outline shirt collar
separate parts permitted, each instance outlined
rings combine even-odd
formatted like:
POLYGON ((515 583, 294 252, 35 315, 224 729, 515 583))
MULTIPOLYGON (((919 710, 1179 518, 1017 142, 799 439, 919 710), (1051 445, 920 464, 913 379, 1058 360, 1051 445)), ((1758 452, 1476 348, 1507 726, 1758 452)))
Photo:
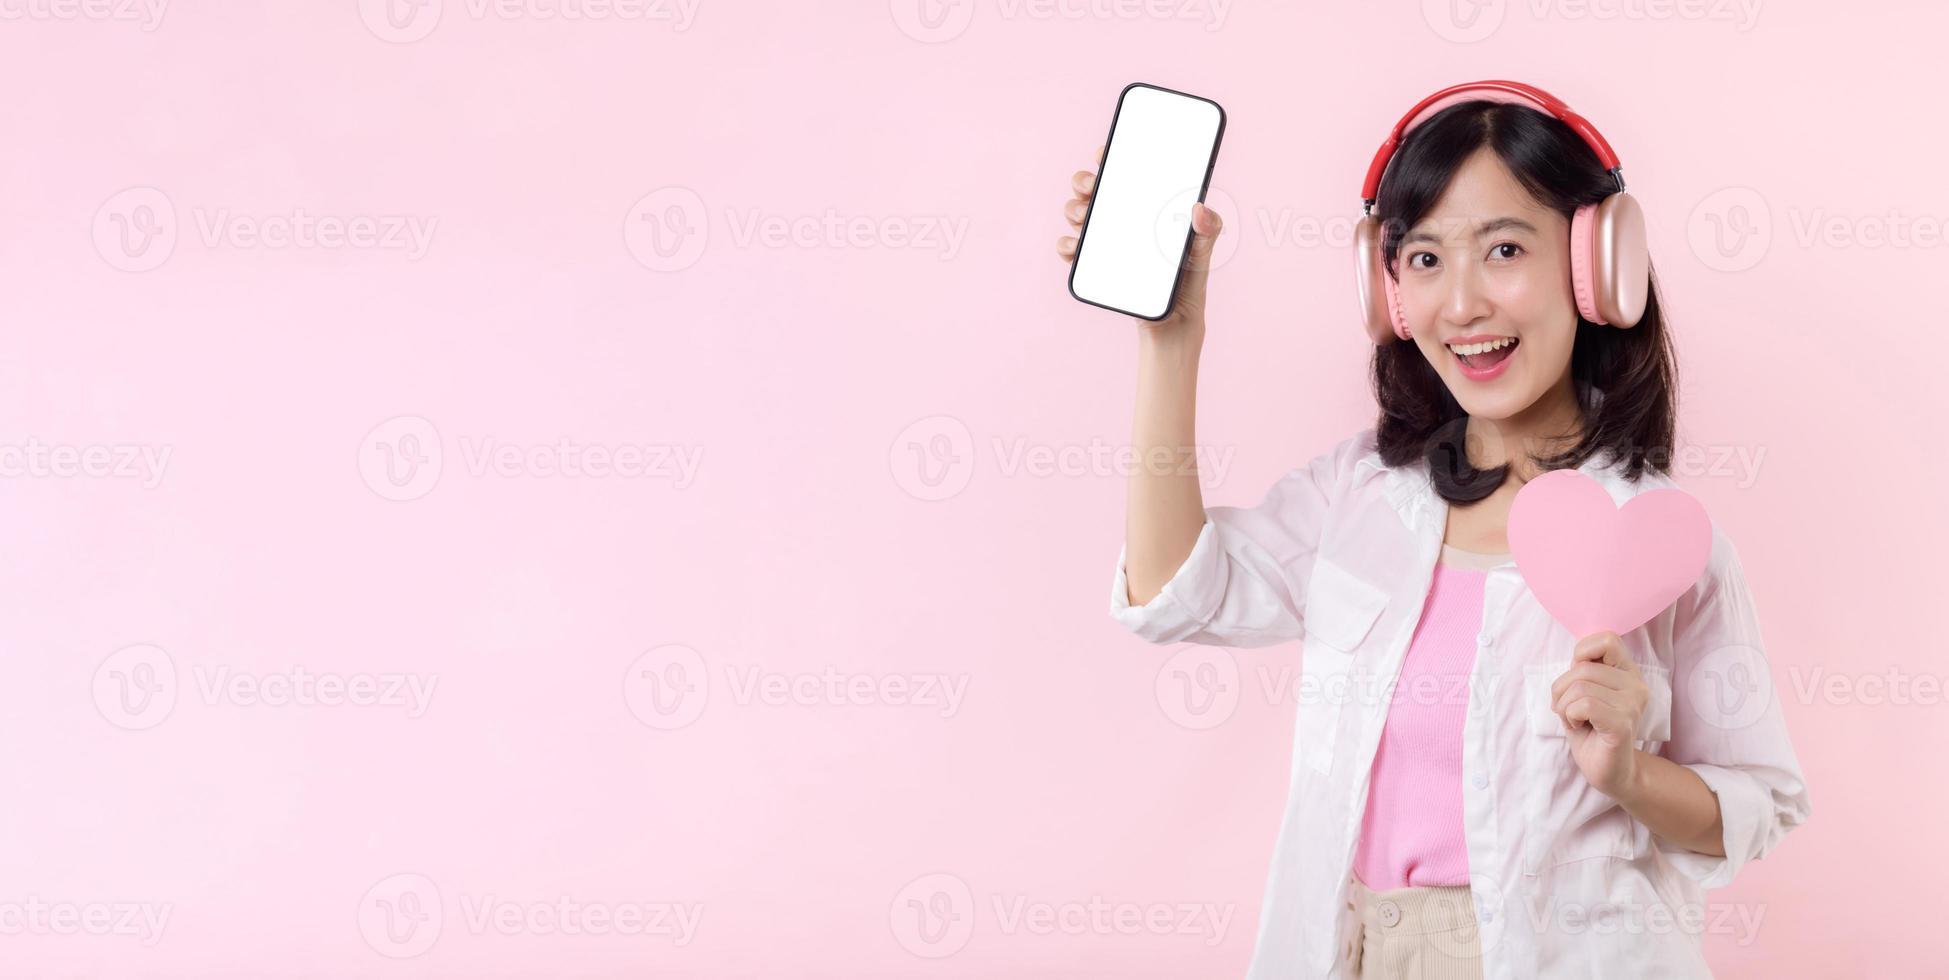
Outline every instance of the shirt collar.
MULTIPOLYGON (((1409 528, 1418 528, 1422 520, 1429 515, 1440 516, 1445 503, 1433 487, 1426 459, 1420 459, 1400 467, 1390 467, 1382 462, 1376 448, 1360 460, 1356 465, 1381 471, 1383 493, 1409 528)), ((1607 449, 1600 449, 1575 469, 1598 482, 1611 496, 1615 504, 1621 505, 1638 493, 1638 484, 1625 476, 1622 465, 1607 449)))

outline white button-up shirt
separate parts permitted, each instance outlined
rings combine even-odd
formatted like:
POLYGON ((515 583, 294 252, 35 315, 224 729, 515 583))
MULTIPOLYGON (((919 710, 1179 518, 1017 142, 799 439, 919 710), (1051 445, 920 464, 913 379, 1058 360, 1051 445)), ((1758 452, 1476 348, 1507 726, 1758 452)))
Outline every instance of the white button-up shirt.
MULTIPOLYGON (((1489 571, 1462 738, 1464 831, 1486 980, 1582 977, 1709 978, 1699 939, 1713 920, 1703 890, 1727 885, 1745 862, 1763 857, 1810 813, 1809 798, 1768 669, 1756 611, 1736 551, 1715 525, 1709 564, 1698 582, 1655 619, 1621 637, 1651 693, 1636 744, 1696 772, 1716 795, 1722 816, 1724 858, 1693 852, 1657 837, 1581 775, 1552 704, 1551 685, 1570 665, 1577 639, 1537 602, 1512 561, 1489 571)), ((1130 606, 1121 557, 1112 590, 1112 616, 1147 640, 1253 647, 1304 639, 1289 796, 1269 875, 1250 978, 1348 978, 1347 948, 1359 936, 1347 892, 1373 762, 1391 698, 1396 679, 1424 606, 1445 534, 1447 509, 1422 464, 1391 468, 1382 463, 1369 428, 1282 478, 1256 507, 1213 507, 1191 553, 1160 594, 1141 607, 1130 606)), ((1606 487, 1616 502, 1674 482, 1649 470, 1634 483, 1600 457, 1579 468, 1606 487)))

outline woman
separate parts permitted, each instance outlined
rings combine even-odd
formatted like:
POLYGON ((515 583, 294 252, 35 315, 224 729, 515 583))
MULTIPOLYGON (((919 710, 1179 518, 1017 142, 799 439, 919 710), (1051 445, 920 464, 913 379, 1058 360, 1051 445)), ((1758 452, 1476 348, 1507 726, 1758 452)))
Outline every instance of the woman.
MULTIPOLYGON (((1196 471, 1138 472, 1129 482, 1126 540, 1112 594, 1112 615, 1147 640, 1247 646, 1304 639, 1289 802, 1269 876, 1252 977, 1708 977, 1699 936, 1712 923, 1702 898, 1808 818, 1809 798, 1770 682, 1757 618, 1736 551, 1715 527, 1708 569, 1672 606, 1630 634, 1571 635, 1538 604, 1507 554, 1507 513, 1520 486, 1543 471, 1572 467, 1599 481, 1617 502, 1666 486, 1675 428, 1675 366, 1649 268, 1601 251, 1630 245, 1632 211, 1609 147, 1595 130, 1547 94, 1514 82, 1478 82, 1436 93, 1403 118, 1369 176, 1374 273, 1364 281, 1380 420, 1282 479, 1256 508, 1204 507, 1196 471)), ((1137 451, 1194 446, 1194 402, 1210 258, 1221 221, 1200 205, 1175 308, 1162 322, 1138 321, 1137 451)), ((1095 176, 1078 172, 1066 217, 1081 224, 1095 176)))

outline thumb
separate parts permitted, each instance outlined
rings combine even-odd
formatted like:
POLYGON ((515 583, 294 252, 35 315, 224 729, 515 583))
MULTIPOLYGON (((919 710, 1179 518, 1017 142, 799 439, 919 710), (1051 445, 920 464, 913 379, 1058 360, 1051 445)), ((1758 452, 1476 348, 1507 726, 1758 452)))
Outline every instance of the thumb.
POLYGON ((1205 286, 1217 238, 1222 231, 1223 222, 1217 213, 1202 203, 1195 203, 1192 210, 1192 238, 1184 262, 1183 289, 1195 291, 1193 298, 1202 301, 1205 286))

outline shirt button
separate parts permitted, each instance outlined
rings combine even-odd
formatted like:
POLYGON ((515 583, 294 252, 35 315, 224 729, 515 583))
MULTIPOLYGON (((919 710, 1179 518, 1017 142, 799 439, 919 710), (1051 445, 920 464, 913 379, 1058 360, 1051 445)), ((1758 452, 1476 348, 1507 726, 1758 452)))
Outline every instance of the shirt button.
POLYGON ((1486 773, 1477 773, 1472 780, 1474 787, 1480 789, 1486 787, 1489 781, 1486 773))
POLYGON ((1477 640, 1479 645, 1485 647, 1490 646, 1493 638, 1491 632, 1484 630, 1478 634, 1477 640))

